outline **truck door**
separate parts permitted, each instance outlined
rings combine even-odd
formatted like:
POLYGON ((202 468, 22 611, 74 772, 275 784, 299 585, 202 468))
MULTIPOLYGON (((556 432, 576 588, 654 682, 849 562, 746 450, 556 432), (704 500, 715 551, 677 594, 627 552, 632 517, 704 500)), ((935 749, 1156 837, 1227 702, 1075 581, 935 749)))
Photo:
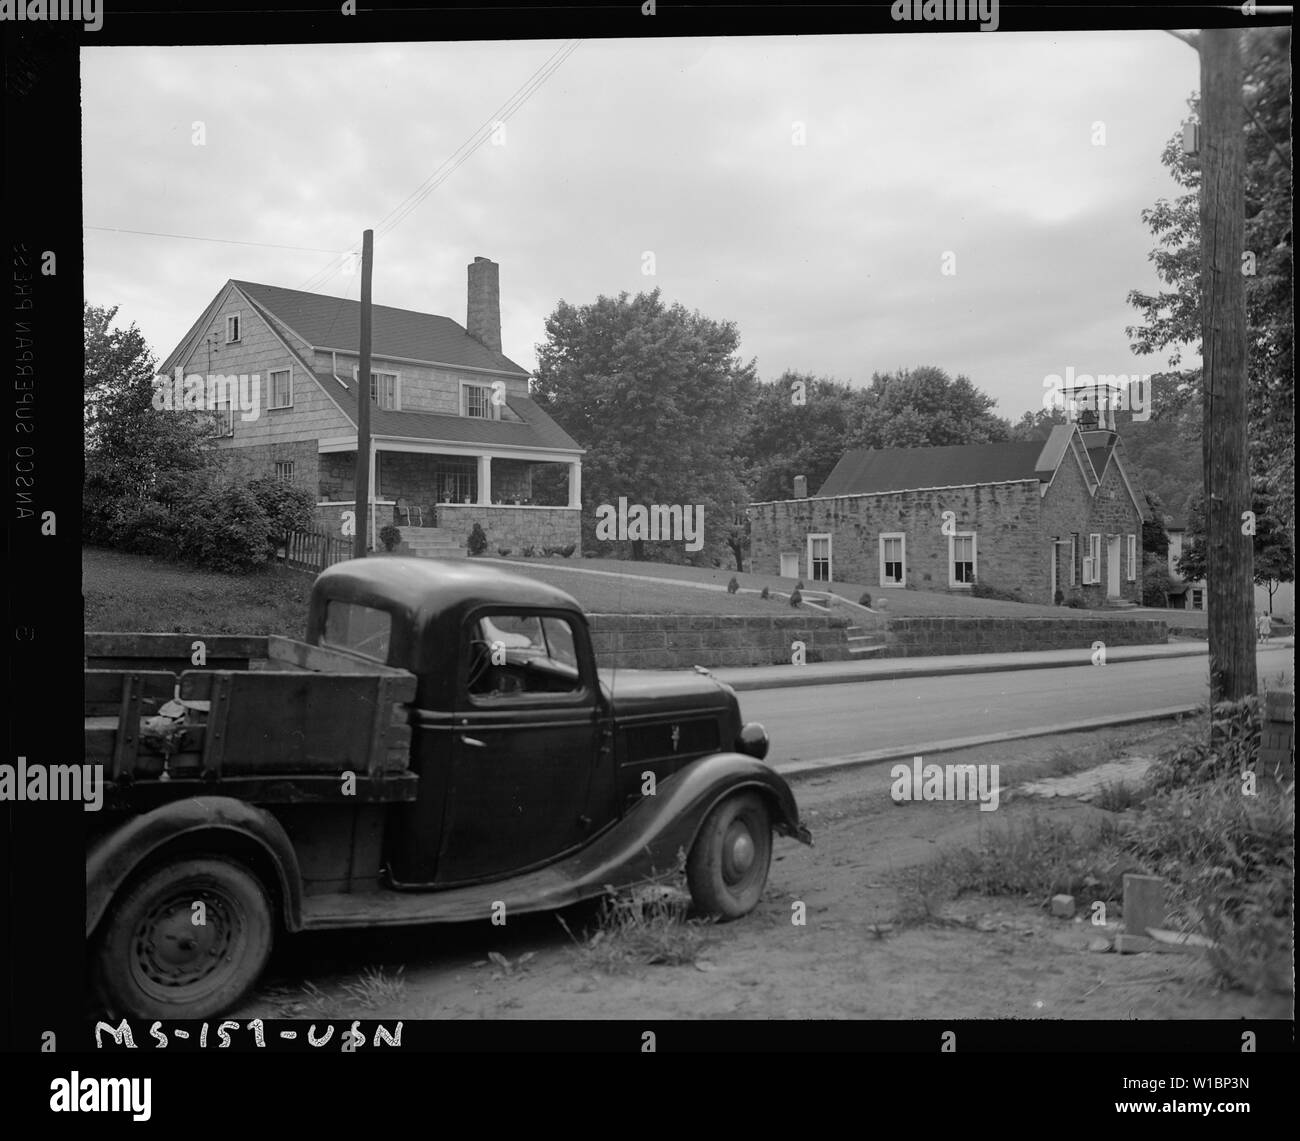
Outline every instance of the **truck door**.
POLYGON ((472 613, 462 632, 460 670, 450 749, 450 768, 437 879, 442 885, 514 873, 546 862, 587 841, 595 827, 586 811, 600 744, 599 701, 594 666, 569 617, 562 613, 496 607, 472 613))

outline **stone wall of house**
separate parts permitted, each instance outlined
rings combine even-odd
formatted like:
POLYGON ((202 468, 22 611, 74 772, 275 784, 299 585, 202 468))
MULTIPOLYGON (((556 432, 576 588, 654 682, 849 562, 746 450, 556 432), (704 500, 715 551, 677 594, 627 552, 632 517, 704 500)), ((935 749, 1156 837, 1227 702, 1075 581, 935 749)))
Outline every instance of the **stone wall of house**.
POLYGON ((1118 552, 1119 561, 1120 597, 1141 603, 1141 516, 1126 486, 1116 459, 1112 457, 1094 500, 1091 529, 1102 534, 1102 567, 1100 588, 1104 597, 1106 591, 1108 562, 1110 555, 1106 534, 1117 534, 1121 536, 1118 552), (1136 550, 1134 579, 1127 578, 1126 551, 1126 535, 1136 535, 1136 550))
POLYGON ((824 615, 752 616, 593 615, 588 615, 598 665, 609 667, 661 669, 682 669, 697 665, 713 667, 791 664, 793 642, 804 642, 807 662, 848 660, 847 619, 824 615))
POLYGON ((1141 519, 1125 485, 1115 458, 1109 463, 1096 494, 1090 494, 1077 457, 1066 457, 1043 499, 1043 534, 1049 540, 1055 536, 1065 540, 1077 534, 1073 570, 1070 565, 1068 547, 1059 548, 1058 585, 1064 596, 1079 595, 1087 608, 1103 608, 1108 596, 1108 568, 1111 555, 1107 535, 1136 535, 1137 551, 1135 579, 1127 579, 1126 542, 1122 537, 1119 548, 1120 568, 1120 597, 1140 603, 1141 519), (1089 537, 1091 533, 1101 534, 1100 582, 1086 583, 1082 580, 1083 560, 1088 553, 1089 537))
POLYGON ((291 485, 307 490, 315 500, 319 479, 319 455, 316 441, 312 439, 299 441, 286 440, 221 450, 216 457, 222 472, 230 478, 240 482, 276 475, 276 463, 289 462, 294 463, 291 485))
MULTIPOLYGON (((509 549, 513 555, 520 556, 526 546, 533 546, 539 555, 546 546, 562 547, 574 543, 578 557, 582 554, 580 508, 558 508, 438 504, 436 522, 440 531, 457 539, 461 546, 465 546, 474 523, 480 523, 488 539, 487 555, 497 555, 501 549, 509 549)), ((432 523, 426 507, 425 525, 432 523)))
POLYGON ((973 618, 936 617, 932 618, 892 618, 888 622, 886 656, 906 657, 1064 649, 1075 649, 1082 655, 1092 655, 1094 642, 1101 641, 1107 646, 1162 644, 1167 643, 1168 631, 1165 619, 973 618))
POLYGON ((888 591, 896 587, 881 585, 880 536, 887 533, 905 533, 904 582, 926 591, 950 589, 950 541, 943 531, 944 511, 953 511, 956 532, 976 532, 976 579, 993 587, 1019 590, 1026 602, 1050 602, 1050 549, 1041 537, 1039 522, 1040 494, 1037 480, 946 489, 806 499, 750 505, 753 571, 762 574, 779 574, 781 553, 798 552, 801 577, 811 586, 807 557, 807 538, 810 533, 831 533, 832 581, 888 591))

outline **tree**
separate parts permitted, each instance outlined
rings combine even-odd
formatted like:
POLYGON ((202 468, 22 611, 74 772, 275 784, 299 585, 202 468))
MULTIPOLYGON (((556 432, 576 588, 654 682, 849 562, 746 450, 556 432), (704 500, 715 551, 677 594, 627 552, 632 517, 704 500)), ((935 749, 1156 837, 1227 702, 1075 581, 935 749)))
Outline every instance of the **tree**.
POLYGON ((996 400, 977 389, 964 374, 952 379, 942 368, 923 366, 912 370, 902 369, 894 373, 875 373, 867 390, 856 433, 856 446, 875 449, 886 448, 976 444, 1007 441, 1010 436, 1010 423, 992 413, 996 400))
POLYGON ((1054 407, 1027 411, 1010 428, 1008 438, 1013 441, 1027 442, 1041 440, 1046 441, 1054 427, 1068 423, 1064 409, 1054 407))
MULTIPOLYGON (((595 506, 626 496, 630 505, 704 505, 703 551, 687 552, 682 544, 673 545, 678 554, 705 560, 727 552, 726 533, 734 525, 735 505, 746 500, 735 449, 756 384, 753 362, 742 364, 738 356, 739 335, 733 322, 712 320, 677 303, 666 307, 658 289, 632 297, 626 292, 578 307, 562 300, 546 322, 547 341, 539 345, 534 396, 585 449, 583 488, 584 543, 595 544, 595 506)), ((642 539, 630 543, 631 557, 642 560, 649 553, 642 539)))
MULTIPOLYGON (((1242 39, 1245 166, 1245 238, 1240 260, 1246 294, 1248 410, 1252 476, 1268 478, 1275 513, 1294 541, 1294 399, 1291 134, 1289 28, 1267 28, 1246 30, 1242 39)), ((1152 294, 1133 289, 1127 299, 1141 313, 1141 323, 1127 328, 1134 351, 1144 355, 1167 351, 1170 369, 1179 368, 1185 351, 1201 352, 1200 234, 1199 198, 1201 159, 1183 152, 1181 128, 1167 142, 1160 159, 1183 192, 1171 202, 1163 198, 1140 215, 1158 242, 1149 257, 1166 288, 1152 294)), ((1200 401, 1202 380, 1199 368, 1179 370, 1176 383, 1161 398, 1157 413, 1200 401)), ((1200 114, 1199 96, 1188 99, 1192 120, 1200 114)))
POLYGON ((865 391, 830 379, 789 371, 773 382, 758 384, 737 449, 748 482, 751 503, 792 498, 795 476, 806 476, 809 492, 814 495, 846 451, 854 446, 856 427, 865 404, 865 391))
POLYGON ((86 434, 83 494, 83 522, 87 538, 105 541, 113 512, 124 502, 138 500, 189 473, 201 472, 210 465, 210 421, 206 414, 181 411, 161 411, 153 405, 155 359, 135 324, 124 330, 110 328, 118 309, 84 305, 86 434))
MULTIPOLYGON (((1255 531, 1253 539, 1254 563, 1254 583, 1268 587, 1270 604, 1279 584, 1294 581, 1294 549, 1289 535, 1277 521, 1276 514, 1269 501, 1273 491, 1266 478, 1256 477, 1252 491, 1252 508, 1255 531)), ((1208 579, 1208 563, 1206 551, 1206 524, 1203 493, 1194 497, 1189 515, 1182 554, 1176 564, 1177 571, 1185 580, 1196 581, 1208 579)))
POLYGON ((1170 542, 1166 529, 1166 519, 1160 497, 1148 489, 1143 492, 1146 505, 1145 517, 1142 524, 1142 599, 1145 606, 1163 607, 1167 606, 1167 595, 1173 585, 1168 566, 1168 554, 1170 542))

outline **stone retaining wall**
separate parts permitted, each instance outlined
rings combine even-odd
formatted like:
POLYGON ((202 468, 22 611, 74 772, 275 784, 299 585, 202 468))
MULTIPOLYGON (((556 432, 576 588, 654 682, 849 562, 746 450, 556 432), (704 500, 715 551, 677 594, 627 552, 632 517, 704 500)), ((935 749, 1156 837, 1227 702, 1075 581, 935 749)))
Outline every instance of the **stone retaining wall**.
POLYGON ((1169 639, 1166 620, 1019 618, 936 618, 893 618, 888 623, 886 655, 892 657, 933 656, 947 654, 1009 652, 1076 648, 1088 652, 1094 641, 1104 642, 1107 646, 1163 644, 1169 639))
MULTIPOLYGON (((514 557, 522 556, 524 547, 532 545, 540 556, 544 547, 574 544, 576 556, 582 556, 581 509, 562 507, 529 507, 438 504, 437 509, 437 527, 465 547, 474 522, 480 523, 489 541, 485 555, 497 556, 500 549, 508 549, 514 557)), ((425 524, 432 522, 426 513, 425 524)))
POLYGON ((662 669, 689 668, 694 665, 713 667, 791 664, 793 641, 803 641, 808 662, 848 660, 847 620, 826 615, 752 616, 722 616, 622 615, 594 614, 589 616, 597 663, 609 667, 662 669))

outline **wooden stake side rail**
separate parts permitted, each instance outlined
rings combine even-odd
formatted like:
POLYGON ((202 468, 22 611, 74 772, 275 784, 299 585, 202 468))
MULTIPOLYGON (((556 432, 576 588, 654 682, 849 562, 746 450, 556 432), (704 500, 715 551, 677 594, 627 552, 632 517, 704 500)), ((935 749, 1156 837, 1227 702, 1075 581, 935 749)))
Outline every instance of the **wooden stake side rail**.
POLYGON ((393 782, 408 769, 411 734, 408 719, 417 684, 413 674, 331 648, 312 646, 282 637, 206 636, 155 634, 87 634, 86 643, 85 714, 86 761, 104 764, 111 783, 160 782, 159 792, 136 800, 164 800, 203 793, 231 795, 226 789, 263 781, 265 795, 247 795, 248 800, 319 800, 329 787, 338 795, 344 772, 367 784, 366 799, 382 799, 383 782, 393 783, 392 799, 406 799, 415 794, 393 782), (142 727, 141 718, 156 717, 161 706, 174 699, 187 705, 185 722, 162 721, 142 727), (196 641, 202 641, 207 666, 187 668, 196 641))

